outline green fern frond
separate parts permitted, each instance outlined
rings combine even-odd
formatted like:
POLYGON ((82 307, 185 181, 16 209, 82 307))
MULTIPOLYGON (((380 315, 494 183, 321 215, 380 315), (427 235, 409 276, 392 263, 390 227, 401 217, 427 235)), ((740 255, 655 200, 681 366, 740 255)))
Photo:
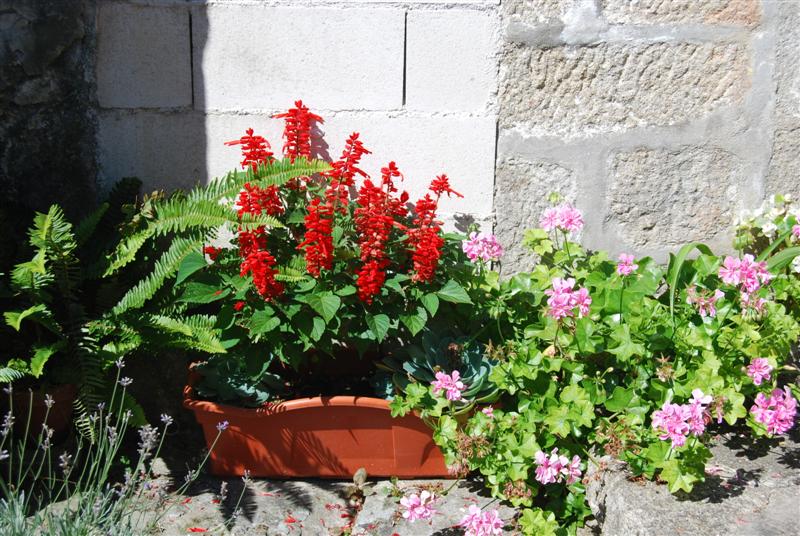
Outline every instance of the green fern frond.
POLYGON ((81 221, 75 228, 75 235, 78 246, 81 246, 89 240, 95 231, 100 221, 105 215, 109 208, 109 203, 104 203, 81 221))
POLYGON ((113 313, 118 315, 128 310, 142 307, 163 285, 166 280, 175 274, 184 258, 192 252, 198 250, 204 242, 204 236, 200 233, 194 233, 187 237, 180 237, 173 240, 170 246, 156 262, 150 274, 127 292, 112 310, 113 313))
POLYGON ((109 259, 109 264, 103 277, 111 275, 134 260, 136 255, 149 238, 154 235, 154 229, 149 227, 124 239, 117 247, 109 259))
POLYGON ((10 383, 19 380, 23 378, 27 375, 25 372, 9 367, 0 367, 0 383, 10 383))
POLYGON ((278 267, 278 274, 275 275, 275 279, 279 281, 293 283, 299 283, 306 280, 308 277, 303 271, 290 267, 278 267))

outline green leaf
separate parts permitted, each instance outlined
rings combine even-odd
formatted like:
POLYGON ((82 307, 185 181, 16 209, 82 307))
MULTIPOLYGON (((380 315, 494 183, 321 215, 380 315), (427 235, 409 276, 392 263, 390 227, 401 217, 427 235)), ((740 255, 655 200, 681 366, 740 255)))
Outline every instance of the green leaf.
POLYGON ((429 313, 431 317, 435 316, 439 306, 439 299, 435 293, 425 294, 426 295, 421 296, 420 300, 429 313))
POLYGON ((13 328, 18 332, 21 330, 21 321, 28 317, 33 318, 40 313, 47 313, 47 307, 43 304, 37 304, 23 311, 8 311, 4 312, 4 315, 7 325, 13 328))
POLYGON ((417 307, 416 314, 408 315, 400 315, 400 320, 408 329, 411 334, 415 335, 421 331, 424 327, 428 318, 425 309, 422 307, 417 307))
POLYGON ((625 389, 620 386, 616 386, 610 398, 605 401, 604 405, 609 411, 616 412, 622 411, 628 407, 634 396, 633 389, 625 389))
POLYGON ((699 242, 695 242, 686 245, 681 248, 677 255, 670 254, 670 258, 667 276, 667 282, 669 290, 670 315, 674 318, 674 304, 676 295, 678 291, 678 283, 682 269, 688 255, 695 249, 708 255, 713 255, 712 251, 705 245, 699 242))
POLYGON ((369 328, 378 342, 381 342, 387 335, 390 324, 390 320, 388 316, 384 314, 373 315, 367 314, 366 321, 369 328))
POLYGON ((184 291, 179 299, 181 302, 201 304, 210 303, 224 298, 230 294, 230 289, 220 289, 216 286, 195 282, 191 282, 186 284, 184 291))
POLYGON ((176 284, 180 284, 189 276, 199 270, 205 268, 208 264, 203 254, 199 252, 195 251, 186 256, 179 266, 176 278, 176 284))
POLYGON ((341 304, 341 298, 329 292, 325 292, 307 296, 306 302, 313 309, 328 323, 335 315, 341 304))
POLYGON ((771 257, 767 262, 767 267, 770 272, 774 273, 782 269, 786 266, 791 263, 794 258, 800 255, 800 246, 796 246, 785 249, 771 257))
POLYGON ((468 294, 464 288, 455 281, 451 279, 436 293, 438 297, 446 301, 454 303, 458 303, 471 304, 472 302, 468 294))
POLYGON ((252 335, 257 335, 270 332, 279 326, 281 322, 279 318, 272 313, 274 312, 263 310, 259 310, 252 315, 248 324, 248 327, 252 335))
POLYGON ((660 476, 668 483, 668 488, 671 493, 675 493, 679 490, 683 490, 687 493, 691 492, 695 483, 701 479, 690 472, 684 472, 678 459, 672 459, 665 462, 660 476))
POLYGON ((559 525, 553 512, 545 512, 538 508, 528 509, 524 509, 518 523, 525 534, 540 536, 555 536, 559 528, 559 525))
POLYGON ((45 365, 51 356, 58 352, 65 345, 62 343, 56 343, 56 344, 38 347, 34 347, 34 355, 31 359, 30 366, 31 375, 37 378, 41 377, 45 365))
POLYGON ((351 285, 347 285, 336 291, 336 294, 342 297, 344 297, 352 295, 356 293, 357 292, 357 288, 355 286, 351 285))
POLYGON ((317 341, 321 338, 325 331, 326 322, 320 317, 316 316, 313 319, 313 327, 310 336, 312 340, 317 341))

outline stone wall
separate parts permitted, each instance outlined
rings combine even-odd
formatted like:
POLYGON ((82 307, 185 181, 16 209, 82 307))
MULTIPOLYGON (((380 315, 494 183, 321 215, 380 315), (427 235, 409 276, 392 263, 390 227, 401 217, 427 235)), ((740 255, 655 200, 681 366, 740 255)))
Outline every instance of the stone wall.
POLYGON ((94 158, 95 140, 92 99, 93 2, 78 0, 0 0, 0 191, 0 224, 2 231, 0 242, 0 267, 14 258, 25 229, 29 224, 33 210, 46 211, 50 203, 59 202, 70 215, 78 215, 93 204, 95 172, 94 158))
POLYGON ((35 201, 52 196, 86 198, 97 158, 101 189, 123 176, 139 176, 148 188, 171 188, 209 181, 237 164, 236 150, 222 144, 252 126, 280 148, 281 124, 270 117, 299 98, 324 116, 328 146, 319 148, 319 156, 337 156, 348 133, 358 130, 373 153, 365 168, 374 175, 390 159, 396 160, 413 195, 419 194, 434 175, 446 171, 467 199, 445 202, 446 218, 464 223, 474 220, 493 227, 509 250, 502 267, 506 272, 528 267, 531 257, 517 245, 525 228, 535 225, 551 191, 558 191, 584 211, 588 223, 581 238, 588 246, 653 255, 695 238, 722 249, 729 246, 731 220, 741 208, 757 206, 770 192, 800 193, 800 2, 773 0, 151 0, 101 0, 94 11, 91 2, 0 0, 3 43, 0 137, 3 141, 2 177, 9 190, 35 201), (26 177, 47 175, 41 166, 54 162, 61 173, 43 193, 26 177), (95 140, 93 147, 80 142, 88 137, 95 140))
MULTIPOLYGON (((536 221, 548 192, 557 190, 583 210, 588 223, 582 238, 589 246, 657 255, 688 241, 703 240, 721 249, 730 248, 731 221, 741 208, 754 208, 770 193, 800 193, 800 74, 797 54, 800 46, 800 3, 773 0, 504 0, 501 13, 504 34, 499 85, 499 131, 495 197, 496 229, 503 243, 518 244, 523 228, 536 221)), ((530 266, 530 256, 519 247, 512 248, 503 267, 510 271, 530 266)))

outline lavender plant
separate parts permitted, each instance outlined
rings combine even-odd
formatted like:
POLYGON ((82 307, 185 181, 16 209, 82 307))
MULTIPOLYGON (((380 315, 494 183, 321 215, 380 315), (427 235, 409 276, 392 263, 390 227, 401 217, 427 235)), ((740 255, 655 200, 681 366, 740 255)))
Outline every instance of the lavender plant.
MULTIPOLYGON (((169 495, 164 485, 156 485, 153 463, 162 449, 166 433, 174 419, 163 413, 159 427, 148 424, 138 428, 137 456, 134 463, 125 469, 121 478, 115 478, 115 470, 120 467, 123 443, 132 426, 132 413, 125 409, 125 395, 131 379, 120 375, 124 362, 117 364, 117 377, 109 404, 99 404, 89 418, 97 439, 93 443, 78 435, 74 448, 58 453, 53 440, 53 430, 46 424, 54 401, 49 396, 46 400, 47 409, 43 423, 32 423, 30 408, 23 422, 16 425, 11 385, 5 389, 9 400, 9 410, 3 418, 0 428, 0 534, 7 536, 26 536, 33 534, 68 536, 101 534, 106 535, 144 534, 153 531, 170 506, 169 495), (38 434, 31 433, 40 427, 38 434)), ((208 458, 208 452, 196 468, 191 470, 174 493, 184 493, 196 479, 208 458)), ((221 425, 211 450, 226 427, 221 425)))

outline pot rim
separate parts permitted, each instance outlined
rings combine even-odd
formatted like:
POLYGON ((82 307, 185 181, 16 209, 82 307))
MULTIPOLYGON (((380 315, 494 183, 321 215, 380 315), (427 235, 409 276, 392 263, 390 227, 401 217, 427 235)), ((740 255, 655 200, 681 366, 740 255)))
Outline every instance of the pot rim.
POLYGON ((196 372, 190 372, 189 379, 183 391, 184 397, 183 406, 189 410, 226 415, 248 417, 255 415, 266 416, 304 409, 326 407, 357 407, 390 411, 389 400, 365 396, 340 395, 328 396, 306 397, 276 402, 268 403, 263 406, 255 408, 247 408, 221 403, 196 399, 193 387, 199 376, 196 372))

